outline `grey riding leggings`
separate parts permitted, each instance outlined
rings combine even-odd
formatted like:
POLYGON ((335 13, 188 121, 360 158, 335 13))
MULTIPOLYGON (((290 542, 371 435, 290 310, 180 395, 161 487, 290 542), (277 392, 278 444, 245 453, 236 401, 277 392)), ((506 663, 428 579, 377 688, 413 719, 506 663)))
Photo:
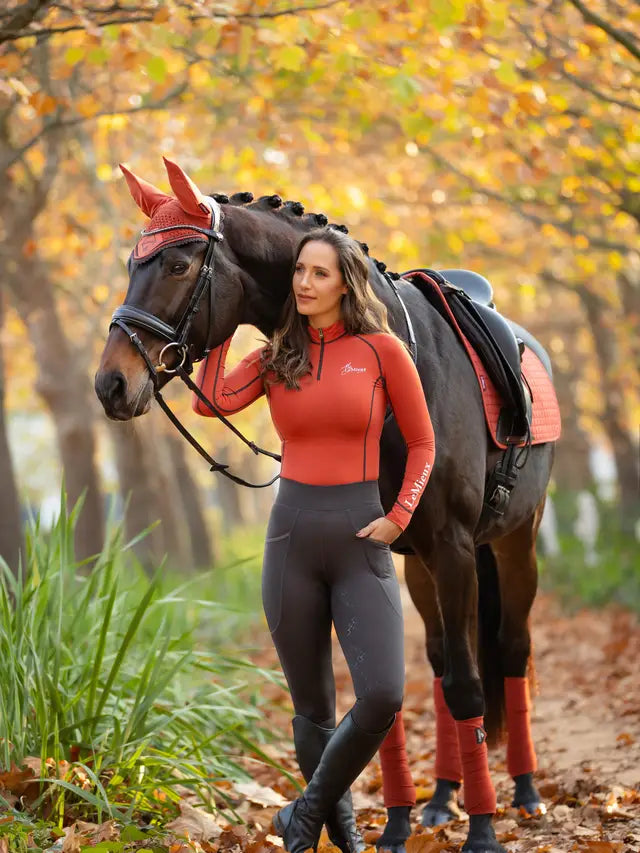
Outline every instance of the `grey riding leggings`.
POLYGON ((402 705, 404 677, 403 622, 398 582, 388 545, 356 536, 356 531, 383 514, 376 481, 367 481, 331 486, 315 486, 281 478, 278 494, 269 519, 264 555, 262 589, 265 616, 292 696, 295 712, 329 729, 335 725, 335 687, 331 654, 331 628, 333 624, 351 673, 356 701, 351 712, 357 725, 369 732, 382 732, 402 705))

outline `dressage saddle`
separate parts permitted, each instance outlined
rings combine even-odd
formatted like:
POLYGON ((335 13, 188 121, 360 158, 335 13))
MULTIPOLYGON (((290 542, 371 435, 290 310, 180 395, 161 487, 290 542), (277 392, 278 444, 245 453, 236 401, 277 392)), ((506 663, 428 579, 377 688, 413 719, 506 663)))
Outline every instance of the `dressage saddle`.
POLYGON ((534 338, 521 327, 505 318, 495 309, 492 286, 485 277, 472 271, 461 269, 432 270, 422 269, 403 273, 401 278, 411 280, 450 323, 450 318, 424 278, 414 273, 423 273, 435 281, 447 302, 462 332, 479 356, 502 398, 504 404, 498 421, 497 438, 502 444, 519 443, 526 440, 531 420, 531 396, 521 374, 521 361, 525 345, 533 349, 550 372, 550 363, 547 355, 534 338))

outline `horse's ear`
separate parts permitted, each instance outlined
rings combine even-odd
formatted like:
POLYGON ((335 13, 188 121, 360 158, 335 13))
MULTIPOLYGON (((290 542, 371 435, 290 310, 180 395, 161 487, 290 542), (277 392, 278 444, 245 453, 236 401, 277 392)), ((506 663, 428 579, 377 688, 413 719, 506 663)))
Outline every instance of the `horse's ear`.
POLYGON ((146 216, 151 218, 159 207, 167 201, 171 200, 171 196, 165 193, 146 181, 138 177, 122 164, 120 164, 120 168, 124 176, 133 199, 146 216))
POLYGON ((211 213, 211 209, 205 200, 204 196, 194 183, 178 165, 163 157, 169 180, 172 189, 183 210, 187 213, 196 216, 202 216, 211 213))

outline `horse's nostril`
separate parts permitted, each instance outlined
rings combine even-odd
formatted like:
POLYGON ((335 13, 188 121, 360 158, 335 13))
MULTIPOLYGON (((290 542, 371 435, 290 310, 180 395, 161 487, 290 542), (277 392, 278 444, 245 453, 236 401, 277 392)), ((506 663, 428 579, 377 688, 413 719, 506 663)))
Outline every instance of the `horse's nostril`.
POLYGON ((109 389, 108 393, 110 398, 114 400, 120 399, 124 396, 126 388, 126 381, 124 375, 118 371, 114 371, 110 376, 109 389))
POLYGON ((96 392, 100 400, 105 404, 109 404, 113 405, 122 400, 126 393, 126 380, 124 376, 121 372, 116 370, 104 373, 100 373, 96 376, 95 385, 96 392))

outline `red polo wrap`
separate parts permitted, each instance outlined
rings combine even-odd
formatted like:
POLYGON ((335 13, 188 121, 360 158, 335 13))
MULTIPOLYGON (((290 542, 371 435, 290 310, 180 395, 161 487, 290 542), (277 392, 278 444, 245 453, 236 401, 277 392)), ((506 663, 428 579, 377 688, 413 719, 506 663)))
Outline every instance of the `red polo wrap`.
POLYGON ((396 715, 395 722, 382 744, 379 751, 383 777, 383 788, 384 804, 386 808, 401 806, 414 806, 416 801, 416 794, 407 758, 405 733, 402 714, 400 710, 396 715))

